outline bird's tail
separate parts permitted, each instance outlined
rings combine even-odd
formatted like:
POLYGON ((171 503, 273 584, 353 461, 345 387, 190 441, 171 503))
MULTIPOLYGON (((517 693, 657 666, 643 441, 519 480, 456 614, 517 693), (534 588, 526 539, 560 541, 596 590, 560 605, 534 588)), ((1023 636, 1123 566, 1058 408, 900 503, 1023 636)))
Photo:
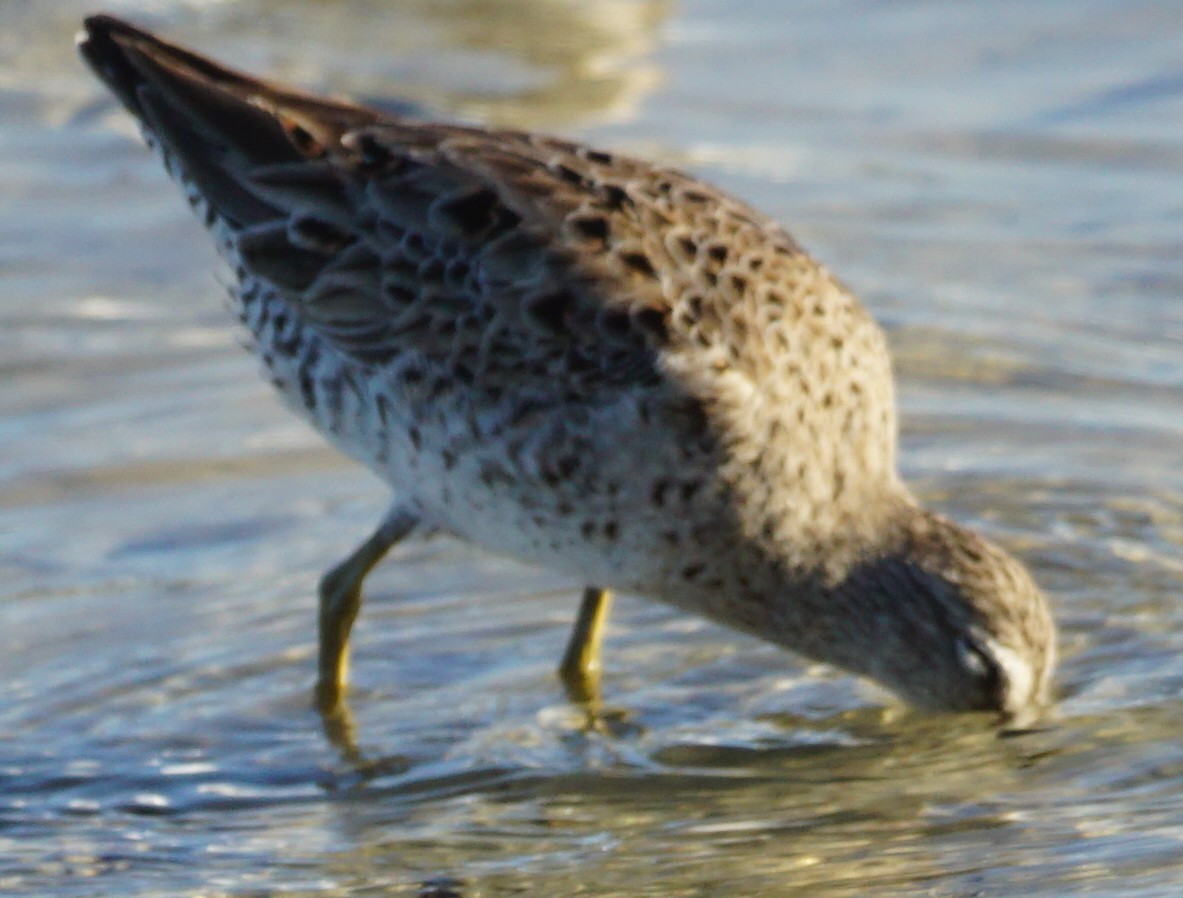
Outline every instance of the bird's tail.
POLYGON ((173 173, 194 186, 211 209, 235 231, 276 217, 278 210, 254 176, 260 169, 316 159, 337 146, 344 132, 374 123, 380 114, 362 106, 318 98, 236 72, 108 15, 97 15, 87 19, 77 42, 83 58, 139 121, 149 142, 157 144, 170 167, 181 167, 173 173))

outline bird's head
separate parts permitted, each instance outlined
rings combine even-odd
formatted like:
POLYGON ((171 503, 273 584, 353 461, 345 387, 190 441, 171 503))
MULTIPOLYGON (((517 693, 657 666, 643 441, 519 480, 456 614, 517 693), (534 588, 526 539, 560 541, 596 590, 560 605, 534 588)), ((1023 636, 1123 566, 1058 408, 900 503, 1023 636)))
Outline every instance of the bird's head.
POLYGON ((1056 654, 1055 628, 1046 599, 1024 566, 1009 553, 978 535, 935 514, 912 508, 887 549, 861 558, 830 591, 836 617, 855 629, 859 638, 843 640, 858 650, 843 650, 837 663, 877 680, 914 706, 930 710, 1002 712, 1010 717, 1026 717, 1047 702, 1056 654))

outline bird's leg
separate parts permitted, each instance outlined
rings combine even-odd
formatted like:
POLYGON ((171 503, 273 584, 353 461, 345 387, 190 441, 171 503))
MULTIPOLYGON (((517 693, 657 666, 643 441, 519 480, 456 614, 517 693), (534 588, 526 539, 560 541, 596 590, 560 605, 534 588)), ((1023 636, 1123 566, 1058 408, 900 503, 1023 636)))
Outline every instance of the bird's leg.
POLYGON ((392 547, 407 535, 418 523, 418 516, 404 507, 396 505, 388 513, 374 533, 344 560, 324 575, 319 586, 319 670, 315 693, 316 706, 323 715, 335 714, 341 706, 348 672, 348 644, 350 632, 361 606, 361 588, 364 578, 392 547))
POLYGON ((601 661, 601 647, 604 630, 611 606, 612 592, 589 585, 584 591, 578 615, 559 669, 559 673, 569 697, 574 702, 589 706, 598 706, 600 695, 601 661))

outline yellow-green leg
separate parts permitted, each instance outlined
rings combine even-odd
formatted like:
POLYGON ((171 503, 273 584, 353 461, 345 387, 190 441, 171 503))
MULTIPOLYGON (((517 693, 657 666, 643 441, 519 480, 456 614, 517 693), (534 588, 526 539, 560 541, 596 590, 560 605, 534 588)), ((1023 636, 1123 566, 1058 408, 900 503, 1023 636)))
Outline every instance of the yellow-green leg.
POLYGON ((372 535, 342 562, 325 574, 320 583, 319 596, 319 653, 318 676, 315 694, 317 708, 324 714, 333 714, 340 707, 348 675, 348 647, 350 632, 361 606, 361 587, 365 578, 394 545, 411 532, 418 522, 417 516, 404 508, 394 507, 372 535))
POLYGON ((601 648, 604 631, 611 607, 612 595, 611 591, 589 586, 584 591, 577 618, 559 669, 560 676, 571 700, 583 704, 598 704, 600 696, 601 662, 601 648))

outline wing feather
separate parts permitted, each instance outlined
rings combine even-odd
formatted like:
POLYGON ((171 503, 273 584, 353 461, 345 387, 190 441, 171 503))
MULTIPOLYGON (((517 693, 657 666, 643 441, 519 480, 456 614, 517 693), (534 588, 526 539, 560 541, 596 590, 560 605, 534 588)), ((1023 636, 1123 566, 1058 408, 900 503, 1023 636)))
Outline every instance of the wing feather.
POLYGON ((310 326, 340 351, 366 365, 387 365, 410 352, 453 373, 462 372, 475 387, 560 397, 620 394, 620 388, 658 383, 660 351, 679 341, 734 343, 744 317, 735 310, 752 297, 745 277, 718 247, 754 246, 753 259, 810 264, 778 227, 736 201, 680 173, 553 138, 514 132, 411 121, 348 103, 316 98, 232 71, 107 16, 90 19, 82 53, 160 145, 167 161, 198 189, 216 218, 234 235, 232 254, 245 282, 266 282, 310 326))

